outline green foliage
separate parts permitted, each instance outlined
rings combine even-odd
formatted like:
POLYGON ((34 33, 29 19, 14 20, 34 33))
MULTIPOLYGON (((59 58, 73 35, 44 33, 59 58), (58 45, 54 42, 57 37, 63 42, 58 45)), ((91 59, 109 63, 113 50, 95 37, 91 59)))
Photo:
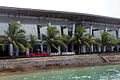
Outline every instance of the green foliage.
POLYGON ((86 34, 87 40, 88 44, 89 42, 90 47, 91 45, 96 43, 96 42, 92 35, 90 34, 86 34))
MULTIPOLYGON (((80 48, 81 45, 85 45, 90 48, 90 46, 88 42, 88 36, 83 33, 87 31, 86 30, 82 28, 79 26, 78 26, 76 30, 76 32, 73 37, 69 40, 69 43, 72 43, 74 45, 80 45, 78 47, 80 48)), ((79 52, 80 54, 80 50, 79 48, 79 52)))
MULTIPOLYGON (((66 47, 65 43, 63 41, 62 42, 58 36, 59 32, 56 27, 47 26, 47 35, 43 34, 42 33, 42 37, 43 41, 41 41, 45 44, 48 44, 49 48, 51 47, 51 46, 57 50, 58 50, 57 47, 58 45, 62 47, 66 47)), ((51 49, 49 49, 49 50, 50 50, 51 49)))
POLYGON ((70 39, 70 36, 65 34, 64 34, 60 36, 59 35, 59 39, 65 43, 65 44, 69 44, 68 43, 70 39))
POLYGON ((113 46, 117 45, 117 39, 112 35, 107 32, 103 32, 101 36, 101 38, 96 38, 95 42, 96 41, 97 44, 98 42, 101 47, 102 45, 102 52, 104 52, 104 46, 113 46))
MULTIPOLYGON (((26 34, 25 31, 26 30, 20 29, 21 25, 16 23, 17 22, 10 22, 10 26, 8 28, 5 32, 5 34, 6 38, 4 38, 0 39, 0 43, 4 45, 2 47, 4 51, 6 46, 6 45, 11 44, 13 44, 13 48, 15 49, 19 49, 17 50, 22 49, 25 53, 26 51, 25 45, 26 46, 30 47, 30 45, 28 41, 26 40, 25 35, 26 34)), ((15 51, 15 50, 14 49, 14 51, 15 51)), ((14 56, 14 55, 13 54, 13 56, 14 56)))
POLYGON ((35 46, 35 45, 42 44, 42 43, 37 41, 37 37, 35 37, 35 35, 30 34, 30 40, 31 48, 33 48, 34 50, 35 46))
POLYGON ((118 44, 116 42, 116 38, 112 35, 107 32, 103 32, 101 36, 101 39, 98 40, 101 45, 104 46, 110 46, 118 44))
POLYGON ((84 35, 85 34, 83 33, 87 31, 79 26, 76 31, 76 32, 73 37, 69 40, 69 43, 76 44, 80 44, 89 46, 88 45, 87 40, 89 39, 86 37, 88 36, 84 35))
POLYGON ((117 44, 120 45, 120 40, 119 41, 118 39, 117 44))

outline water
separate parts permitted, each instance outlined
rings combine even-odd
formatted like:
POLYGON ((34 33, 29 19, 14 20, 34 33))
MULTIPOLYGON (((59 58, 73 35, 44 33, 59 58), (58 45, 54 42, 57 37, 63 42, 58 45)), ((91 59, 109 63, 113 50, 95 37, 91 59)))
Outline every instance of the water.
POLYGON ((52 70, 51 70, 44 72, 39 71, 31 74, 25 74, 10 76, 0 77, 0 80, 120 80, 120 65, 108 65, 106 66, 102 66, 90 67, 80 68, 68 69, 70 68, 66 69, 52 70))

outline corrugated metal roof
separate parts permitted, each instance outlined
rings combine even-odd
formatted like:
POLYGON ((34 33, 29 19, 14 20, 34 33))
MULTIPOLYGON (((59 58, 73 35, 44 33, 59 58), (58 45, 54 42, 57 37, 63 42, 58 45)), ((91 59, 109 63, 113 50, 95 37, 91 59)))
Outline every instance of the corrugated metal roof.
POLYGON ((7 14, 12 15, 27 16, 42 17, 55 18, 68 19, 70 21, 74 21, 79 22, 84 21, 91 22, 104 23, 111 24, 120 25, 120 19, 118 18, 109 17, 97 15, 89 14, 80 13, 72 12, 57 11, 47 10, 36 9, 24 8, 20 8, 10 7, 0 6, 0 14, 7 14))

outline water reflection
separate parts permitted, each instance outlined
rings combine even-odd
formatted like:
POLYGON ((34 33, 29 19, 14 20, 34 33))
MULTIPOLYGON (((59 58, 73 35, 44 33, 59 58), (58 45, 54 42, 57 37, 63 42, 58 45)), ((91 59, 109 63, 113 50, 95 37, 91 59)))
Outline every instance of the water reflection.
POLYGON ((111 68, 104 71, 100 76, 100 80, 120 80, 120 68, 119 70, 120 67, 119 66, 117 67, 118 66, 111 68))

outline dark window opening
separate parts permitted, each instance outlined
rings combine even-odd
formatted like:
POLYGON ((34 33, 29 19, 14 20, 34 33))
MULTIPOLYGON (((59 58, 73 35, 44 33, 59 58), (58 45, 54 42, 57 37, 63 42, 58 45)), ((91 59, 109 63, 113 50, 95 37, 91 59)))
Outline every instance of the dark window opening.
POLYGON ((38 37, 39 40, 40 38, 40 27, 42 26, 38 25, 37 25, 38 37))
POLYGON ((9 56, 9 45, 7 45, 5 50, 3 52, 2 45, 0 45, 0 57, 7 56, 9 56))
POLYGON ((43 45, 43 52, 47 52, 47 45, 43 45))
MULTIPOLYGON (((56 53, 59 51, 57 50, 51 46, 51 52, 56 53)), ((58 48, 58 47, 57 46, 57 48, 58 48)))

